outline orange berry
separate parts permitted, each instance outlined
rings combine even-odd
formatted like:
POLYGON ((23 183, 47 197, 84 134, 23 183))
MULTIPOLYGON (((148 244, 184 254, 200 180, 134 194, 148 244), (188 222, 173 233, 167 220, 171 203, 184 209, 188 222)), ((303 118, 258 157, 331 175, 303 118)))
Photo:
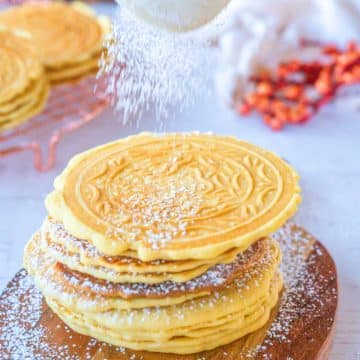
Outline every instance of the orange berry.
POLYGON ((251 111, 251 107, 246 103, 241 103, 241 104, 238 108, 238 112, 242 115, 246 115, 250 113, 251 111))
POLYGON ((256 90, 256 92, 261 95, 272 95, 273 91, 274 91, 273 87, 271 83, 267 81, 262 81, 257 85, 256 90))
POLYGON ((285 98, 292 100, 294 100, 300 96, 302 92, 302 88, 298 85, 288 85, 290 86, 285 86, 282 90, 282 92, 285 98))
POLYGON ((250 93, 252 94, 248 94, 245 98, 245 101, 251 106, 255 106, 257 104, 258 98, 259 96, 255 93, 250 93))
POLYGON ((256 109, 260 110, 262 112, 268 111, 270 107, 270 99, 267 97, 262 97, 260 98, 259 98, 256 105, 255 104, 256 109))

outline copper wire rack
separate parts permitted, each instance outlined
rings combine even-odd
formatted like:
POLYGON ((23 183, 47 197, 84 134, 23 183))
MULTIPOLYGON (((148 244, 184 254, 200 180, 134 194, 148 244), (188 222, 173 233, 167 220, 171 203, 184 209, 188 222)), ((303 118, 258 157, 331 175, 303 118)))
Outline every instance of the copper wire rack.
MULTIPOLYGON (((106 78, 97 78, 94 74, 75 83, 62 84, 52 87, 48 101, 43 112, 26 122, 22 125, 10 131, 0 132, 0 158, 26 151, 32 152, 33 156, 33 165, 39 171, 46 171, 52 168, 56 161, 57 146, 66 134, 76 131, 85 124, 90 122, 102 113, 110 104, 109 97, 105 94, 106 84, 106 78)), ((0 5, 11 5, 23 3, 25 1, 17 0, 10 0, 6 1, 0 0, 0 5)))
POLYGON ((26 151, 31 151, 33 154, 33 163, 35 168, 40 171, 46 171, 50 169, 54 166, 56 159, 56 152, 58 144, 66 134, 75 131, 85 124, 95 119, 109 104, 109 100, 105 93, 105 87, 104 80, 99 81, 93 76, 74 84, 59 85, 52 89, 46 107, 42 113, 20 126, 11 131, 0 133, 0 157, 4 157, 9 155, 26 151))

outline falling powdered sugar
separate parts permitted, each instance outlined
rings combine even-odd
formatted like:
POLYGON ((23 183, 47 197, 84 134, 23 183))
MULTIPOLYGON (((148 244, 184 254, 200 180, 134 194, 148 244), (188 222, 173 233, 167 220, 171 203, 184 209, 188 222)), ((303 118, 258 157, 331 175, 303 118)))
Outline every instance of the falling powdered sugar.
POLYGON ((158 122, 169 116, 169 108, 174 107, 181 111, 193 102, 200 93, 207 88, 208 76, 214 60, 214 49, 209 46, 208 37, 202 34, 208 30, 204 29, 189 33, 174 33, 159 29, 136 19, 126 9, 120 8, 115 18, 112 33, 107 42, 107 56, 102 59, 101 64, 102 73, 106 75, 108 79, 107 92, 112 99, 115 110, 123 113, 122 121, 126 123, 136 118, 138 123, 144 112, 152 109, 158 122))

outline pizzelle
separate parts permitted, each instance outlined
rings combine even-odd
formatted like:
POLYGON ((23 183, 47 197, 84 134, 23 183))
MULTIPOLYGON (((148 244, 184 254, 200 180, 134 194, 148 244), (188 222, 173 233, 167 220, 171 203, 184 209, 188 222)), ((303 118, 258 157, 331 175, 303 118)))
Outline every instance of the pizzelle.
POLYGON ((103 48, 104 39, 110 28, 109 20, 104 17, 97 17, 91 8, 81 3, 75 2, 70 5, 62 2, 46 2, 25 4, 8 9, 0 13, 0 24, 29 33, 35 46, 39 51, 41 61, 45 67, 51 82, 62 82, 81 77, 92 73, 98 69, 97 64, 100 58, 103 48))
POLYGON ((50 215, 63 223, 67 230, 77 237, 88 241, 107 255, 119 255, 128 250, 135 250, 139 259, 146 261, 157 259, 203 259, 215 257, 234 247, 244 250, 253 242, 280 227, 295 211, 300 200, 297 173, 276 155, 230 137, 189 134, 168 134, 160 136, 145 133, 99 147, 76 156, 55 182, 55 191, 47 197, 46 204, 50 215))
POLYGON ((0 87, 0 131, 10 129, 28 120, 33 116, 41 112, 45 105, 49 90, 48 83, 43 68, 36 51, 33 47, 28 36, 22 32, 11 30, 4 27, 0 27, 0 76, 1 80, 0 87))
POLYGON ((280 227, 295 212, 300 199, 297 174, 290 166, 274 154, 234 138, 207 134, 155 134, 143 133, 90 150, 73 158, 65 170, 55 181, 55 190, 45 199, 49 214, 39 231, 35 233, 25 248, 24 261, 25 267, 43 293, 48 304, 61 319, 76 331, 116 345, 138 350, 186 354, 204 351, 226 344, 257 330, 269 321, 271 311, 277 303, 282 286, 282 277, 278 270, 281 259, 280 246, 268 235, 280 227))
POLYGON ((121 346, 150 351, 172 352, 182 354, 197 352, 213 348, 232 341, 264 325, 267 321, 271 310, 276 303, 282 284, 281 276, 277 272, 280 256, 278 245, 272 240, 264 240, 266 251, 260 253, 260 258, 252 264, 248 264, 257 252, 257 247, 242 256, 242 264, 247 269, 235 275, 235 279, 231 280, 222 264, 206 273, 202 278, 196 278, 181 285, 168 283, 152 285, 138 284, 134 286, 124 283, 118 287, 114 284, 97 280, 85 275, 79 274, 65 267, 40 249, 40 237, 37 233, 27 246, 24 261, 27 269, 43 292, 49 305, 69 326, 82 333, 94 336, 101 340, 121 346))
POLYGON ((40 94, 43 89, 43 81, 31 81, 27 88, 22 93, 17 96, 11 101, 0 104, 0 116, 10 113, 10 112, 15 111, 23 106, 32 102, 34 98, 38 98, 40 94))
POLYGON ((110 32, 110 21, 105 17, 97 17, 95 13, 89 6, 76 2, 69 4, 61 2, 39 2, 37 3, 29 3, 10 7, 0 12, 0 132, 10 130, 22 124, 42 112, 46 105, 50 90, 50 84, 55 85, 65 82, 76 82, 87 76, 93 75, 97 72, 99 60, 102 54, 105 37, 110 32))
POLYGON ((114 282, 151 283, 160 283, 169 280, 177 282, 183 282, 202 274, 211 267, 220 263, 227 264, 233 262, 240 251, 235 248, 213 259, 173 261, 158 260, 147 262, 143 262, 135 258, 136 253, 129 252, 126 256, 109 257, 102 254, 94 247, 87 242, 76 238, 69 234, 62 225, 51 219, 45 219, 42 229, 42 240, 41 244, 44 252, 49 253, 60 262, 78 271, 106 280, 114 282))

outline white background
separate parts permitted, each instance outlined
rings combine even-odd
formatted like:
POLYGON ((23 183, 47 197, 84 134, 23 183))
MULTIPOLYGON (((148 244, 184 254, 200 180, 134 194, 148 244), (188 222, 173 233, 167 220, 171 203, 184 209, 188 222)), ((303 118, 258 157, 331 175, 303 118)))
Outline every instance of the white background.
MULTIPOLYGON (((180 114, 175 114, 174 119, 166 123, 166 131, 181 131, 198 130, 233 135, 269 149, 286 158, 300 173, 303 192, 303 202, 295 219, 301 225, 305 227, 326 245, 336 261, 339 275, 340 301, 337 319, 337 330, 331 359, 360 360, 360 113, 343 103, 328 106, 321 114, 304 126, 290 127, 279 133, 272 132, 257 118, 240 118, 219 104, 215 95, 211 95, 198 101, 195 106, 180 114)), ((73 134, 68 135, 59 146, 57 166, 51 172, 39 173, 32 168, 32 159, 30 154, 16 155, 0 160, 0 290, 22 265, 22 253, 25 242, 41 223, 46 213, 43 203, 44 196, 51 190, 53 179, 64 167, 71 156, 90 147, 143 130, 151 131, 159 127, 149 116, 142 121, 139 128, 132 126, 123 126, 118 116, 109 110, 100 117, 73 134)))

